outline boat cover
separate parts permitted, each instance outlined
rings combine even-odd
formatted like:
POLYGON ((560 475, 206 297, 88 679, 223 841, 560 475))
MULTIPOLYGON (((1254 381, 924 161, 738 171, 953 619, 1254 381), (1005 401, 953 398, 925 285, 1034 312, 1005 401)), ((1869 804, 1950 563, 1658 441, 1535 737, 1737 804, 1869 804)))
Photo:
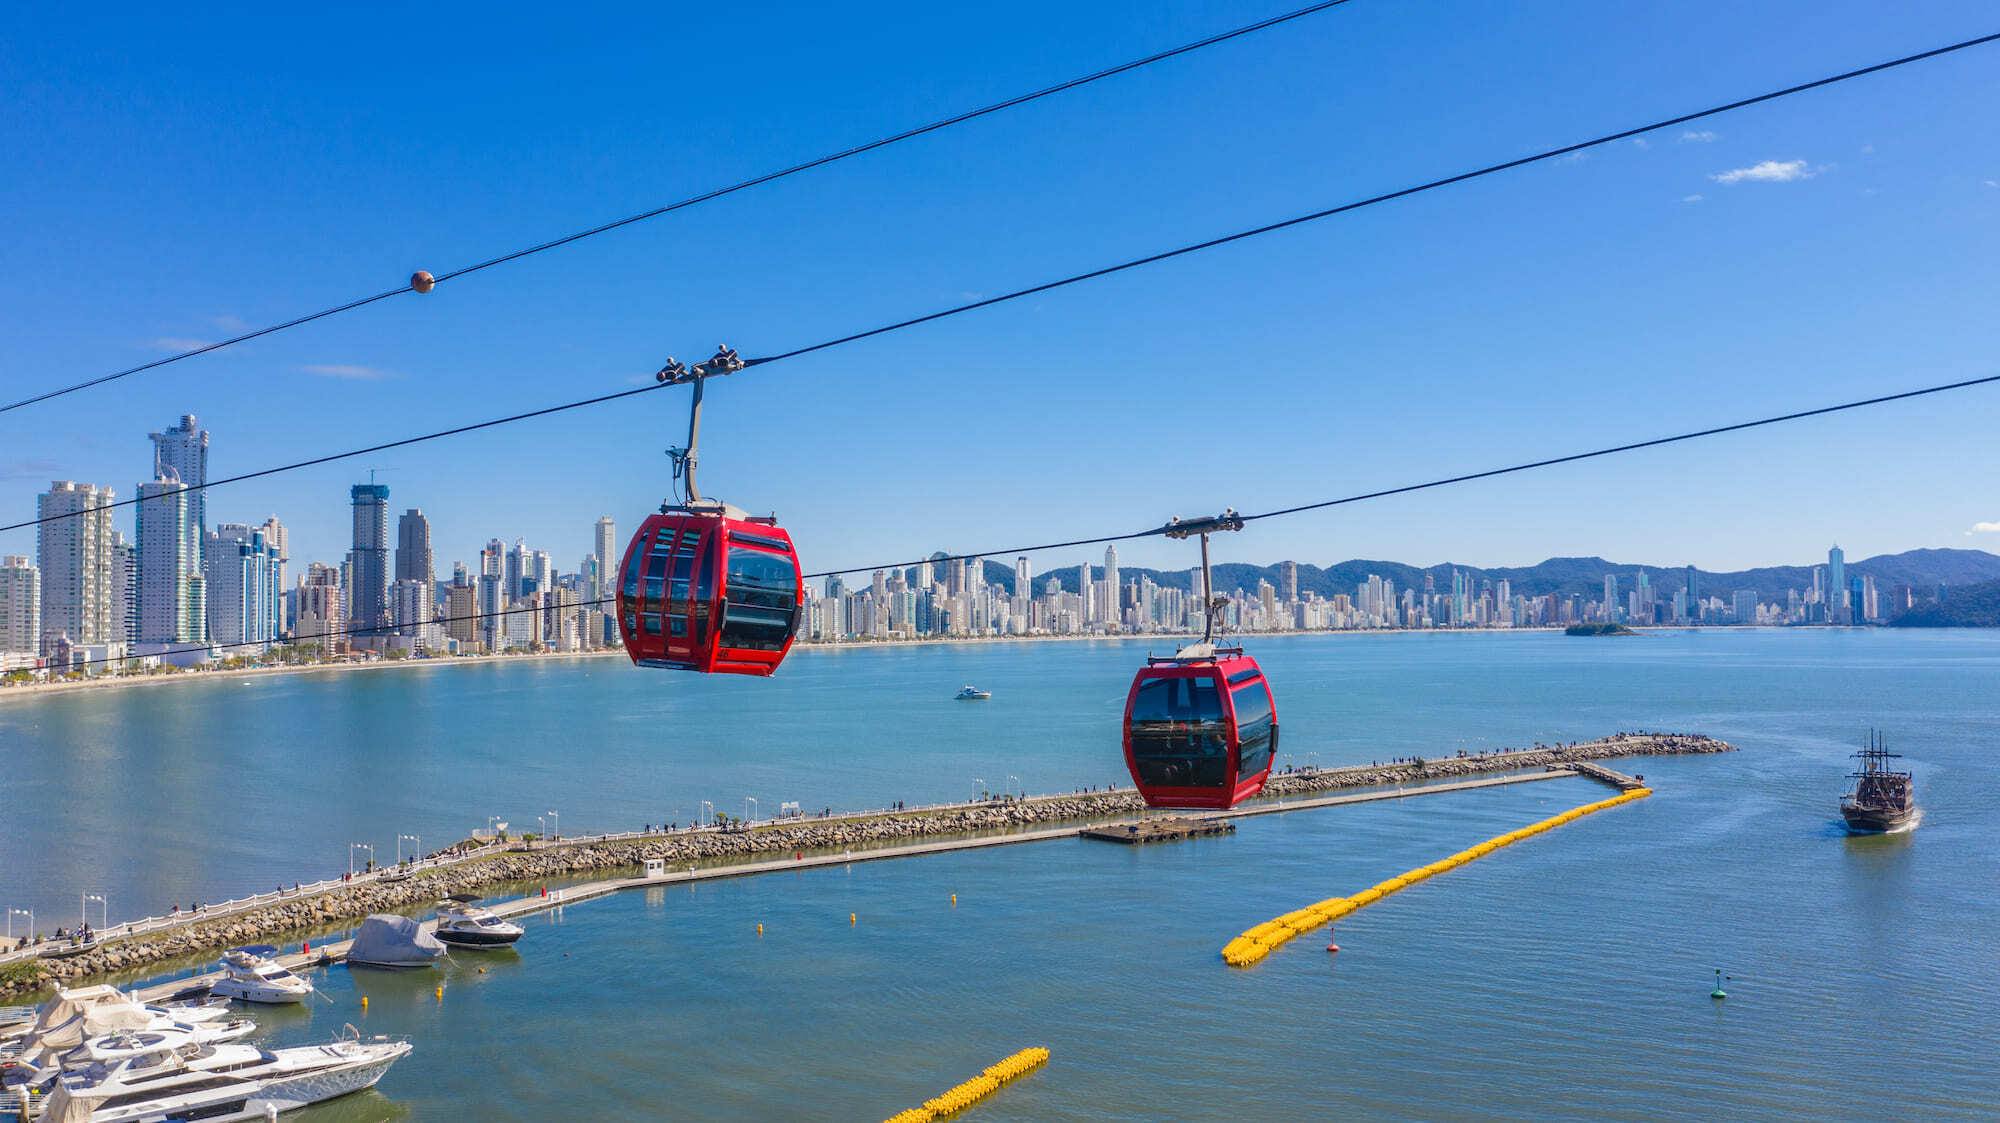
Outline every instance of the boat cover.
POLYGON ((81 1089, 73 1091, 59 1081, 44 1101, 41 1112, 38 1117, 39 1123, 91 1123, 97 1105, 108 1096, 109 1091, 94 1089, 81 1089))
POLYGON ((113 1032, 143 1028, 152 1023, 153 1015, 140 1004, 110 985, 102 985, 60 991, 40 1007, 35 1024, 34 1041, 45 1050, 58 1050, 70 1048, 89 1038, 113 1032))
POLYGON ((420 966, 427 965, 446 952, 445 946, 438 941, 413 918, 387 914, 375 914, 367 917, 349 949, 346 958, 351 962, 384 966, 420 966))

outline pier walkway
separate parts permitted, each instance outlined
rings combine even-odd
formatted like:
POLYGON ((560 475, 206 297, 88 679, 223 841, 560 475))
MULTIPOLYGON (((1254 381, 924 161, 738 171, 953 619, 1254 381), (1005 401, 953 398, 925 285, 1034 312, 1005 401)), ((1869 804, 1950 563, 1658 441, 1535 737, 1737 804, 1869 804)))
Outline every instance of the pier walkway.
MULTIPOLYGON (((489 906, 503 920, 524 917, 599 898, 622 891, 793 871, 847 866, 856 863, 955 852, 1079 837, 1082 831, 1142 822, 1144 817, 1127 817, 1082 826, 1071 825, 990 836, 935 840, 845 852, 760 860, 728 865, 669 870, 660 875, 612 878, 547 891, 547 896, 528 896, 489 906)), ((1280 800, 1209 813, 1209 817, 1229 819, 1286 813, 1579 776, 1572 768, 1303 799, 1280 800)), ((293 953, 275 957, 281 964, 294 970, 327 961, 343 960, 351 940, 322 945, 309 953, 293 953)), ((184 989, 220 981, 220 971, 150 986, 133 992, 141 1001, 156 1001, 184 989)), ((426 931, 434 927, 435 920, 425 922, 426 931)))

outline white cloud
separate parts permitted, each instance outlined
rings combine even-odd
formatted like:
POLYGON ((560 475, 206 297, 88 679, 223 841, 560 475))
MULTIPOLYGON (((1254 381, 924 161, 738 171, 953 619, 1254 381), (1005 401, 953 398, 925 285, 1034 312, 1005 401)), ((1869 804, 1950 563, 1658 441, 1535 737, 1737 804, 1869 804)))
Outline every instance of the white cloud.
POLYGON ((1683 197, 1681 201, 1684 203, 1697 203, 1703 201, 1703 196, 1699 194, 1691 194, 1683 197))
POLYGON ((1872 154, 1874 151, 1874 146, 1871 144, 1866 144, 1861 147, 1860 151, 1864 154, 1872 154))
POLYGON ((1711 143, 1718 139, 1718 135, 1712 131, 1703 130, 1699 131, 1689 130, 1679 135, 1679 141, 1683 143, 1711 143))
POLYGON ((1975 523, 1972 529, 1973 532, 1988 533, 2000 533, 2000 521, 1984 521, 1975 523))
POLYGON ((1583 161, 1587 159, 1589 154, 1585 151, 1575 151, 1556 158, 1558 163, 1567 164, 1571 164, 1583 161))
POLYGON ((1649 141, 1643 137, 1635 137, 1630 141, 1634 146, 1642 150, 1650 149, 1651 145, 1649 141))
POLYGON ((234 334, 240 334, 249 330, 249 325, 237 316, 226 314, 209 318, 210 324, 219 330, 234 334))
POLYGON ((195 350, 213 345, 214 341, 202 339, 181 337, 159 337, 144 341, 142 345, 152 349, 175 353, 195 350))
POLYGON ((394 376, 394 372, 366 366, 347 364, 313 364, 300 367, 300 371, 317 376, 356 380, 376 380, 394 376))
POLYGON ((1983 181, 1988 187, 2000 188, 2000 180, 1988 179, 1983 181))
POLYGON ((1817 173, 1817 169, 1809 168, 1805 160, 1781 161, 1766 160, 1748 167, 1734 169, 1709 176, 1711 180, 1726 185, 1733 185, 1744 181, 1778 183, 1795 181, 1810 178, 1817 173))

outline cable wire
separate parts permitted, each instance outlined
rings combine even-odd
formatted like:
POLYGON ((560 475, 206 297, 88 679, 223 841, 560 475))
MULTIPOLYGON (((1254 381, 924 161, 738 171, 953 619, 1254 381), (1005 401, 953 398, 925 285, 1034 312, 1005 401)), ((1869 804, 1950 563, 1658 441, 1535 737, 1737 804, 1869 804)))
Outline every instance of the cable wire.
MULTIPOLYGON (((1640 126, 1463 173, 1080 274, 765 357, 744 360, 745 369, 778 362, 1111 274, 1470 180, 1650 132, 1683 124, 2000 40, 1999 32, 1640 126)), ((188 492, 257 478, 626 398, 679 383, 669 382, 604 395, 289 464, 181 488, 188 492)), ((0 533, 137 503, 134 498, 94 508, 0 526, 0 533)))
MULTIPOLYGON (((1050 86, 719 188, 434 276, 431 283, 437 284, 795 175, 990 115, 1337 7, 1350 0, 1323 1, 1050 86)), ((416 290, 403 286, 179 353, 0 406, 1 414, 321 319, 416 290)))
MULTIPOLYGON (((1998 374, 1762 418, 1491 469, 1241 516, 1245 522, 1280 517, 1491 478, 1676 443, 2000 382, 1998 374)), ((1169 528, 1164 526, 1128 533, 963 554, 808 573, 806 579, 915 566, 927 561, 958 561, 1089 545, 1105 544, 1163 535, 1169 528)))

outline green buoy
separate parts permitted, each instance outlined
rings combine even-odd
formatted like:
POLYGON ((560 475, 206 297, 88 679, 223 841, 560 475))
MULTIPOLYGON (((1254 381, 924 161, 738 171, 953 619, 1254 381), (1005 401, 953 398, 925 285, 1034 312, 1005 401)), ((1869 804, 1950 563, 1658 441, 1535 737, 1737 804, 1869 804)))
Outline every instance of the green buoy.
POLYGON ((1727 994, 1722 985, 1725 977, 1719 969, 1715 969, 1716 982, 1715 989, 1711 991, 1710 998, 1717 1000, 1722 1000, 1727 998, 1727 994))

